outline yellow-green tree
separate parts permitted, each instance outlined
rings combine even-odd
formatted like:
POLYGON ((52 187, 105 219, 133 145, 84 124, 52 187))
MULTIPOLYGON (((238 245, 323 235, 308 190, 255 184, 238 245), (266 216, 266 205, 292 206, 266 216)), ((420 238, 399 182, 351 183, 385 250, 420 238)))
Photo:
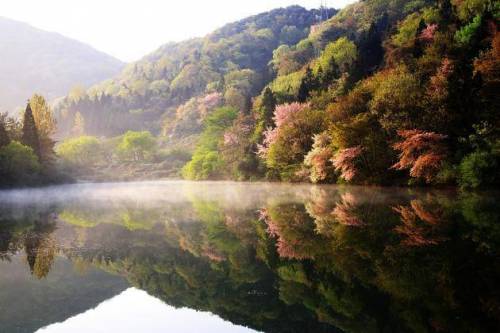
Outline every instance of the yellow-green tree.
POLYGON ((53 116, 51 108, 43 96, 36 94, 34 94, 29 101, 39 138, 40 144, 40 160, 42 164, 48 164, 54 159, 54 147, 55 143, 52 138, 56 130, 56 121, 53 116))

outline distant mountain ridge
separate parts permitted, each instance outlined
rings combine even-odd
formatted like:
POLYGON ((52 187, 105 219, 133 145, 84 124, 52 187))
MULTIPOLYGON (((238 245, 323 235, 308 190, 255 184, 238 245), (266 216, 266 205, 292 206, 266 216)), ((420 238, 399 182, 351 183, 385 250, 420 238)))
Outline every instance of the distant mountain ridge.
MULTIPOLYGON (((55 109, 58 116, 58 130, 62 137, 69 136, 77 113, 85 119, 85 132, 90 135, 107 136, 119 135, 128 130, 149 130, 156 134, 160 132, 180 138, 199 133, 204 116, 223 99, 230 105, 240 110, 248 110, 252 97, 256 96, 274 77, 270 65, 274 50, 281 45, 288 46, 294 45, 309 35, 311 26, 317 24, 320 11, 316 9, 309 10, 299 6, 289 6, 254 15, 225 25, 201 38, 194 38, 175 43, 168 43, 136 62, 128 64, 120 74, 93 86, 84 94, 77 97, 70 95, 60 101, 55 109), (205 97, 210 101, 207 109, 205 97)), ((333 16, 337 10, 329 9, 323 12, 324 18, 333 16)), ((310 49, 309 45, 305 45, 306 51, 310 49)))
POLYGON ((0 16, 0 54, 2 58, 0 65, 0 111, 11 111, 20 106, 34 93, 40 93, 50 100, 66 94, 74 85, 81 85, 86 87, 118 74, 124 66, 123 62, 111 56, 97 50, 88 45, 56 33, 38 29, 28 24, 5 18, 0 16))

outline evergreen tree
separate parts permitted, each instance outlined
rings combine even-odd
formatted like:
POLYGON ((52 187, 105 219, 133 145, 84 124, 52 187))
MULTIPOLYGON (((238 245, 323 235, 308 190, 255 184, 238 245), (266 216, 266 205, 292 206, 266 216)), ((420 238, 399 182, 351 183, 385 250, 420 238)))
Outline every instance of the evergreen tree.
POLYGON ((421 19, 418 26, 415 37, 413 52, 413 56, 416 58, 421 57, 424 51, 424 46, 420 37, 420 36, 422 32, 426 27, 426 25, 423 19, 421 19))
POLYGON ((363 75, 369 75, 374 72, 381 63, 383 59, 384 54, 384 50, 382 46, 382 32, 386 27, 387 15, 375 23, 372 23, 368 31, 362 39, 359 46, 359 54, 361 70, 363 75))
POLYGON ((5 122, 4 118, 0 116, 0 148, 5 146, 9 144, 10 143, 10 139, 6 129, 5 122))
POLYGON ((273 92, 272 91, 269 87, 266 87, 263 94, 262 101, 262 115, 264 122, 265 127, 273 125, 273 119, 272 119, 276 105, 276 99, 273 92))
POLYGON ((43 96, 35 94, 31 98, 29 102, 37 130, 40 150, 40 162, 45 165, 49 165, 54 160, 55 156, 54 148, 55 144, 51 137, 56 132, 56 122, 52 114, 52 111, 49 105, 43 96))
POLYGON ((80 112, 76 112, 74 119, 74 122, 72 130, 73 135, 77 137, 81 136, 85 134, 85 120, 81 113, 80 112))
POLYGON ((40 160, 41 157, 40 150, 40 142, 38 132, 36 126, 34 117, 31 108, 30 104, 28 103, 25 111, 23 120, 22 137, 22 143, 27 146, 31 147, 40 160))
POLYGON ((307 67, 306 72, 303 78, 302 79, 299 89, 298 96, 298 100, 301 102, 305 102, 310 95, 310 92, 315 90, 318 89, 319 85, 318 79, 315 77, 310 67, 307 67))
POLYGON ((444 24, 448 24, 452 16, 453 11, 452 6, 450 0, 439 0, 438 2, 439 12, 444 24))

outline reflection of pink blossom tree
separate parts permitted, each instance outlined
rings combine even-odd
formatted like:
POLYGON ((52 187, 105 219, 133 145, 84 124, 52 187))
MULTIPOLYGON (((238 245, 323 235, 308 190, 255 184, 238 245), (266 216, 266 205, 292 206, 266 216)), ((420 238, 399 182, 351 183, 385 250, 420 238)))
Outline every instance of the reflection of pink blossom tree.
POLYGON ((213 261, 217 262, 221 262, 226 260, 226 257, 214 248, 210 246, 207 246, 203 248, 202 254, 203 256, 208 258, 213 261))
POLYGON ((276 239, 276 248, 280 257, 284 258, 300 260, 314 258, 313 251, 315 243, 315 239, 309 234, 312 225, 307 223, 304 219, 304 215, 302 215, 298 212, 291 211, 287 209, 281 212, 279 208, 274 219, 266 208, 264 208, 259 211, 259 219, 265 222, 268 225, 266 231, 268 235, 276 239))
POLYGON ((355 196, 350 193, 346 193, 341 196, 341 201, 337 204, 332 213, 332 214, 336 219, 339 223, 348 226, 360 226, 364 225, 363 221, 356 215, 355 211, 356 207, 357 209, 358 203, 355 196))

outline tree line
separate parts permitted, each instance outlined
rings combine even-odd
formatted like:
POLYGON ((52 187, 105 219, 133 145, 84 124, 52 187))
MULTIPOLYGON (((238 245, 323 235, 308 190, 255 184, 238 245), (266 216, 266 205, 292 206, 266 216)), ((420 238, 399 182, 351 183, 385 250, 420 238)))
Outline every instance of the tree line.
POLYGON ((0 114, 0 187, 39 185, 62 181, 64 177, 59 174, 56 166, 55 143, 53 136, 56 130, 56 122, 51 109, 43 96, 35 94, 29 100, 21 119, 12 118, 6 113, 0 114))

